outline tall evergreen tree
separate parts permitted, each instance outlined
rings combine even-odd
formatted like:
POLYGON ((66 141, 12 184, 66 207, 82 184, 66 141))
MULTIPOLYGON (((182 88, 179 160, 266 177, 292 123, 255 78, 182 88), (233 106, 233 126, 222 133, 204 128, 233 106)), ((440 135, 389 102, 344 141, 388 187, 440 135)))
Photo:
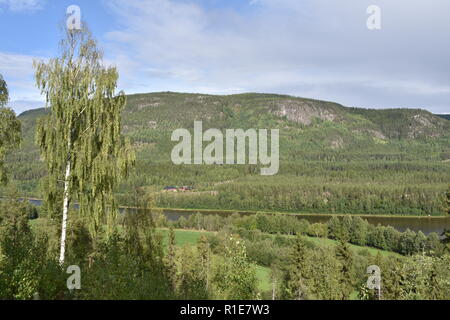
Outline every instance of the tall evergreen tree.
POLYGON ((60 262, 64 264, 65 254, 66 230, 69 206, 74 197, 79 203, 81 214, 88 218, 90 231, 94 239, 105 219, 110 227, 117 213, 117 209, 113 197, 113 190, 121 178, 125 176, 134 161, 134 156, 129 144, 121 138, 121 113, 125 104, 125 96, 123 92, 116 94, 118 73, 115 67, 105 67, 102 63, 102 54, 97 48, 96 42, 84 23, 81 29, 65 30, 65 36, 61 43, 61 55, 46 62, 35 61, 36 81, 38 87, 47 98, 47 107, 51 108, 50 114, 38 122, 36 140, 47 163, 48 175, 48 183, 46 195, 47 204, 54 213, 57 207, 62 209, 62 222, 60 252, 60 262), (58 201, 62 192, 63 204, 58 201))
POLYGON ((336 258, 341 262, 340 275, 341 299, 346 300, 348 299, 353 290, 354 277, 353 266, 353 256, 348 244, 344 241, 340 241, 336 248, 336 258))
MULTIPOLYGON (((442 242, 445 246, 446 251, 450 252, 450 229, 445 229, 442 235, 442 238, 443 236, 442 242)), ((445 208, 447 213, 450 214, 450 184, 447 193, 446 191, 445 204, 446 208, 445 208)))
POLYGON ((288 278, 286 286, 287 295, 290 299, 303 300, 307 298, 307 286, 306 282, 308 278, 307 272, 308 268, 307 254, 307 250, 305 242, 302 237, 298 236, 296 239, 295 246, 292 254, 291 261, 291 268, 288 272, 288 278))
POLYGON ((442 242, 445 246, 445 250, 448 252, 450 252, 450 229, 445 229, 442 235, 443 237, 442 242))
POLYGON ((331 239, 336 239, 338 240, 343 238, 343 230, 341 221, 338 217, 334 216, 328 221, 327 226, 328 224, 328 233, 331 239))
POLYGON ((446 193, 446 210, 449 215, 450 213, 450 184, 446 193))
POLYGON ((7 180, 7 176, 5 168, 5 158, 8 152, 16 148, 20 145, 21 139, 21 123, 16 117, 15 113, 10 109, 6 107, 9 100, 9 94, 7 84, 0 73, 0 183, 6 184, 7 180))
POLYGON ((387 263, 379 267, 384 269, 382 278, 383 280, 382 285, 383 283, 383 295, 385 299, 392 300, 396 300, 400 298, 402 292, 402 288, 401 284, 402 280, 402 265, 401 261, 397 258, 389 257, 387 263))

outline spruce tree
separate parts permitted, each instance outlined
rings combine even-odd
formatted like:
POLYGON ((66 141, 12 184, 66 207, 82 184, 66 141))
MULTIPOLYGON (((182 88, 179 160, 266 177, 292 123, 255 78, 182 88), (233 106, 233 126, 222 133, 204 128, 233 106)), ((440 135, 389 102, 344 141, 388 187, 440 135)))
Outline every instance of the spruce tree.
MULTIPOLYGON (((402 264, 401 260, 396 257, 391 256, 386 258, 386 262, 382 261, 381 265, 378 264, 382 272, 383 297, 387 300, 399 300, 402 292, 402 264)), ((371 294, 373 300, 378 299, 378 292, 374 292, 372 289, 371 294)))
POLYGON ((443 237, 442 242, 445 246, 445 250, 448 252, 450 252, 450 229, 445 229, 442 235, 443 237))
POLYGON ((307 286, 306 282, 308 278, 307 272, 308 272, 307 250, 305 242, 302 237, 298 236, 296 239, 295 246, 291 258, 291 268, 288 272, 288 279, 286 287, 287 295, 290 299, 303 300, 307 298, 307 286))
POLYGON ((341 299, 346 300, 348 299, 353 290, 354 277, 353 266, 353 256, 348 244, 341 240, 336 248, 336 258, 340 261, 341 265, 340 272, 340 277, 341 299))
MULTIPOLYGON (((450 229, 445 229, 442 235, 443 236, 443 240, 442 241, 445 246, 446 251, 449 252, 450 252, 450 229)), ((446 210, 449 215, 450 213, 450 185, 446 194, 446 210)))
MULTIPOLYGON (((36 134, 36 140, 47 163, 48 183, 46 190, 46 202, 50 210, 55 212, 56 208, 62 211, 62 222, 60 250, 60 263, 64 264, 65 254, 66 230, 69 206, 73 199, 78 201, 81 215, 89 220, 89 230, 95 240, 100 229, 106 218, 107 226, 111 227, 118 212, 113 196, 113 191, 120 179, 126 175, 134 160, 134 156, 129 144, 121 138, 121 113, 126 101, 124 92, 115 93, 119 74, 115 67, 105 67, 102 62, 102 54, 97 48, 97 44, 84 22, 81 29, 65 30, 65 36, 61 43, 61 53, 59 57, 53 58, 46 62, 35 61, 34 65, 36 72, 35 76, 37 85, 41 92, 46 98, 46 105, 51 108, 50 114, 39 121, 36 134), (60 197, 64 200, 60 204, 60 197)), ((111 228, 106 229, 111 232, 111 228)))
POLYGON ((450 184, 446 193, 446 210, 449 215, 450 213, 450 184))

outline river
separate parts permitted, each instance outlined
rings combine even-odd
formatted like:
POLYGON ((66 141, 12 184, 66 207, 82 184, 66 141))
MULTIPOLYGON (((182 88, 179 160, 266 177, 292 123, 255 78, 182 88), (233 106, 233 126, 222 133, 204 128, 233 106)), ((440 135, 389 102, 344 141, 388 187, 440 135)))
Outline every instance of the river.
MULTIPOLYGON (((440 234, 446 229, 450 229, 450 217, 425 217, 389 216, 365 216, 367 215, 361 217, 366 220, 371 224, 376 225, 391 226, 402 233, 408 229, 416 232, 421 231, 427 235, 433 232, 440 234)), ((183 216, 187 218, 191 215, 199 212, 195 210, 185 210, 163 209, 164 214, 169 220, 174 221, 178 220, 179 218, 183 216)), ((311 223, 326 222, 334 215, 324 214, 289 214, 300 219, 304 219, 311 223)), ((224 216, 233 214, 233 212, 227 211, 203 210, 199 213, 204 214, 213 215, 215 214, 224 216)), ((239 214, 244 215, 254 214, 255 213, 243 212, 238 212, 239 214)))
MULTIPOLYGON (((421 231, 427 235, 433 232, 440 234, 446 229, 450 229, 450 216, 444 217, 425 217, 389 216, 365 216, 362 217, 371 224, 375 225, 392 226, 397 230, 403 232, 408 229, 416 232, 421 231)), ((164 209, 163 210, 164 215, 171 221, 176 221, 182 217, 188 218, 190 216, 200 211, 196 210, 186 210, 164 209)), ((294 215, 300 219, 305 219, 311 223, 326 222, 331 219, 332 215, 324 214, 296 214, 294 215)), ((235 212, 230 211, 210 210, 201 210, 199 213, 209 215, 219 215, 224 216, 231 215, 235 212)), ((40 200, 31 200, 29 201, 35 205, 40 206, 43 202, 40 200)), ((256 214, 249 212, 238 212, 239 214, 245 215, 256 214)), ((119 211, 124 212, 125 208, 121 208, 119 211)))

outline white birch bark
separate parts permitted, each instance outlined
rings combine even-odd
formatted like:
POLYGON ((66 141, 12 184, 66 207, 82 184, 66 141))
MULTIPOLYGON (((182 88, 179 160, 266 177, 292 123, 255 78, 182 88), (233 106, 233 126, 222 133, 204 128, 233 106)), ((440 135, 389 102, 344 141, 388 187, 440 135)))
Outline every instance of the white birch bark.
POLYGON ((69 196, 70 180, 69 182, 71 171, 71 164, 70 157, 67 162, 67 164, 64 183, 65 183, 64 188, 63 214, 62 223, 61 241, 60 252, 60 256, 59 261, 61 265, 63 265, 65 260, 66 233, 67 227, 68 214, 69 204, 69 196))
POLYGON ((276 300, 276 291, 275 287, 276 285, 276 281, 274 280, 272 284, 272 299, 273 301, 276 300))

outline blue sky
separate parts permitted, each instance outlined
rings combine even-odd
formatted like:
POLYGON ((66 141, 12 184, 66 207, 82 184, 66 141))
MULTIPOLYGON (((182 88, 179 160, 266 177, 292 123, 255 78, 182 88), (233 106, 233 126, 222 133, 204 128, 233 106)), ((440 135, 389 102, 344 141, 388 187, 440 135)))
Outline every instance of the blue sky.
POLYGON ((32 60, 56 56, 60 34, 58 26, 66 21, 65 11, 72 3, 80 6, 83 20, 87 22, 105 53, 105 62, 117 65, 121 77, 118 85, 128 93, 163 91, 174 91, 225 94, 247 92, 280 93, 334 101, 350 106, 377 108, 401 107, 422 108, 437 113, 450 113, 450 18, 450 0, 339 0, 58 0, 0 0, 0 72, 8 82, 11 98, 11 106, 19 113, 27 109, 41 107, 44 101, 34 86, 32 60), (366 28, 367 7, 372 4, 380 5, 382 16, 382 30, 371 31, 366 28))

